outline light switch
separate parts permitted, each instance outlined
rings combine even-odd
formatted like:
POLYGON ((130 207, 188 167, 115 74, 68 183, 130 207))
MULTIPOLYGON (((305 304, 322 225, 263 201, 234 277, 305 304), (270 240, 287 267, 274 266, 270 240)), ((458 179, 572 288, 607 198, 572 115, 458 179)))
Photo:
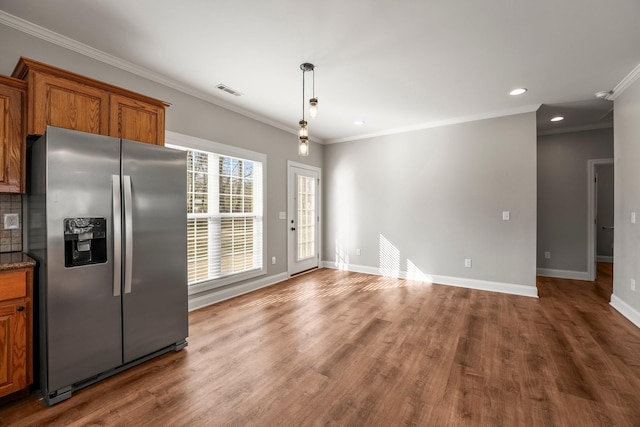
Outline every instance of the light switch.
POLYGON ((506 221, 510 220, 510 212, 508 211, 503 211, 502 214, 502 218, 505 222, 506 221))
POLYGON ((286 212, 279 212, 279 219, 281 220, 285 220, 286 218, 286 212))
POLYGON ((634 224, 636 223, 636 212, 631 212, 631 223, 634 224))

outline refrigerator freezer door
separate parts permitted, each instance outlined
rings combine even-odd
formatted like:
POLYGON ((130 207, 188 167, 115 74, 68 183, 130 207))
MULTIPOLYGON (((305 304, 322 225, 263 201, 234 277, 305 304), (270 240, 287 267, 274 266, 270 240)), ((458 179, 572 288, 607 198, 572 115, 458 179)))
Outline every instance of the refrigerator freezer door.
MULTIPOLYGON (((35 150, 46 156, 46 221, 47 257, 41 268, 47 268, 43 283, 39 283, 44 300, 40 302, 40 311, 46 330, 45 345, 40 354, 46 361, 46 392, 50 393, 118 366, 122 364, 121 327, 121 298, 113 293, 114 266, 113 261, 113 175, 118 175, 120 167, 119 140, 113 138, 49 127, 45 136, 34 144, 46 144, 45 150, 35 150), (71 218, 106 218, 106 262, 70 267, 65 267, 65 253, 64 228, 65 220, 71 218)), ((90 239, 77 248, 82 251, 90 249, 90 239)), ((92 237, 89 233, 82 238, 92 237)))
MULTIPOLYGON (((124 198, 125 224, 132 223, 131 242, 124 242, 124 247, 131 247, 130 253, 125 253, 125 278, 128 270, 131 275, 131 286, 123 294, 123 351, 125 364, 155 351, 182 341, 188 334, 186 239, 186 153, 158 146, 123 140, 122 145, 123 183, 132 187, 123 189, 124 198), (132 194, 128 205, 126 194, 129 190, 132 194)), ((130 234, 125 230, 124 235, 130 234)))

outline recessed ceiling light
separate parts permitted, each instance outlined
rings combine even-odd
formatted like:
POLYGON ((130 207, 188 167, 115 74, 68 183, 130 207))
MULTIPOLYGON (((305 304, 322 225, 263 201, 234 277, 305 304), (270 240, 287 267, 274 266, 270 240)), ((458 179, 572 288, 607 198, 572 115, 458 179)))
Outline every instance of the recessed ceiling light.
POLYGON ((561 121, 565 119, 564 118, 563 116, 558 116, 551 118, 550 121, 555 122, 561 121))
POLYGON ((359 126, 364 125, 365 123, 364 121, 360 120, 356 120, 355 122, 354 120, 354 125, 359 126))
POLYGON ((512 90, 511 90, 509 94, 512 96, 515 96, 523 94, 528 91, 527 90, 526 88, 517 88, 512 90))

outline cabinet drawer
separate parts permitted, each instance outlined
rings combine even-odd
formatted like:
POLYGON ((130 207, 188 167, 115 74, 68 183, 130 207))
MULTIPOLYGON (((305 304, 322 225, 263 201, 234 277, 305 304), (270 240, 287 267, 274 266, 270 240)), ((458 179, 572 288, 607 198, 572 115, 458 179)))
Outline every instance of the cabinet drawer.
POLYGON ((11 271, 0 274, 0 301, 17 298, 26 297, 27 293, 27 273, 24 269, 19 271, 11 272, 11 271))

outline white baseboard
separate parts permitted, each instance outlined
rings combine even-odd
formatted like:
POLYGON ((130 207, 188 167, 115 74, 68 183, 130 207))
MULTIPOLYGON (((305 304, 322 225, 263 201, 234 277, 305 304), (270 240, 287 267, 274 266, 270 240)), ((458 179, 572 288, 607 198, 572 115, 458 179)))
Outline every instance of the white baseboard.
POLYGON ((232 285, 200 294, 189 295, 188 303, 189 311, 193 311, 216 303, 236 297, 253 291, 279 283, 290 278, 287 272, 274 275, 266 277, 256 280, 238 285, 232 285))
POLYGON ((614 294, 612 294, 611 298, 610 305, 635 325, 640 328, 640 312, 630 306, 614 294))
POLYGON ((596 259, 597 259, 597 262, 613 263, 614 261, 614 257, 612 256, 604 256, 598 255, 596 259))
POLYGON ((541 276, 557 278, 568 279, 589 281, 590 280, 588 272, 567 270, 552 269, 542 268, 537 268, 537 275, 541 276))
POLYGON ((495 292, 538 298, 537 289, 535 285, 530 286, 465 278, 425 274, 420 272, 414 273, 403 271, 387 271, 374 267, 350 264, 337 264, 331 261, 324 261, 320 264, 325 268, 328 268, 375 275, 422 281, 439 284, 495 292))

